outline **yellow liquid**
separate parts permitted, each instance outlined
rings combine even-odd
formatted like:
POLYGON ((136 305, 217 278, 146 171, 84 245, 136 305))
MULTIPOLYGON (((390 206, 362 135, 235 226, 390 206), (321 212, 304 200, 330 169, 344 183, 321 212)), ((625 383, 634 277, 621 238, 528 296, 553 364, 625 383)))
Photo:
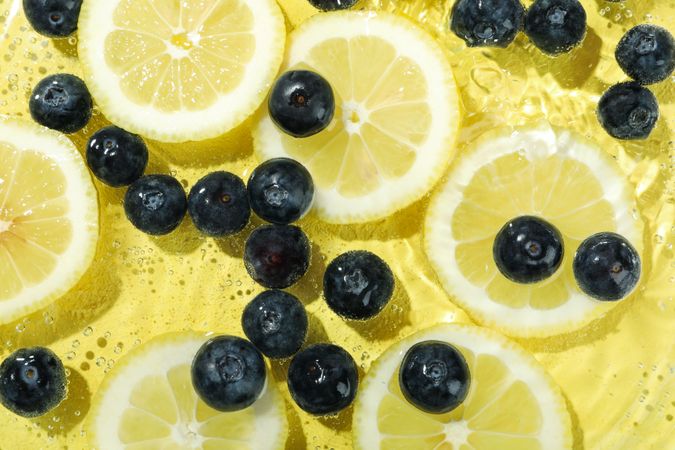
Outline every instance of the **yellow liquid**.
MULTIPOLYGON (((574 421, 575 449, 675 449, 675 261, 672 247, 675 240, 674 159, 675 83, 673 78, 650 87, 660 102, 661 118, 648 141, 624 142, 612 139, 598 126, 594 111, 598 97, 609 85, 625 79, 612 54, 621 35, 632 26, 646 21, 672 28, 675 20, 674 0, 582 1, 587 12, 589 29, 582 47, 555 59, 544 56, 521 34, 508 49, 468 49, 446 28, 451 0, 372 0, 370 6, 404 13, 418 20, 441 41, 453 64, 466 112, 460 144, 498 125, 519 125, 545 118, 556 125, 570 127, 590 137, 615 158, 635 188, 639 211, 645 220, 646 266, 644 289, 636 298, 619 304, 609 315, 577 332, 549 339, 520 341, 550 372, 564 391, 574 421)), ((241 260, 244 240, 257 221, 236 237, 225 239, 204 238, 188 221, 167 237, 153 238, 136 231, 125 218, 122 206, 123 191, 97 183, 101 208, 101 236, 96 260, 81 282, 70 293, 51 306, 14 323, 0 327, 0 358, 22 346, 47 345, 60 355, 69 370, 69 396, 52 414, 29 421, 0 408, 0 449, 88 449, 87 431, 83 426, 93 394, 108 370, 132 348, 167 331, 194 329, 241 335, 240 316, 244 305, 262 289, 248 277, 241 260)), ((429 201, 425 199, 382 222, 360 226, 329 226, 310 216, 300 223, 314 243, 311 271, 291 291, 306 303, 311 322, 308 342, 331 341, 349 350, 364 373, 385 347, 418 329, 443 321, 471 322, 470 318, 453 304, 441 288, 422 251, 421 224, 429 201), (322 273, 328 261, 348 249, 371 249, 390 263, 399 282, 393 301, 377 319, 365 324, 346 323, 329 311, 320 296, 322 273)), ((26 101, 33 86, 46 74, 61 72, 81 73, 74 39, 53 41, 34 34, 23 16, 20 0, 0 0, 0 113, 29 117, 26 101)), ((246 178, 256 164, 247 124, 224 137, 204 143, 171 145, 152 143, 148 173, 173 173, 187 188, 208 172, 224 168, 246 178)), ((285 387, 286 363, 273 363, 273 375, 286 395, 291 431, 287 449, 347 449, 351 447, 351 408, 328 420, 312 418, 294 406, 285 387)), ((283 0, 290 28, 315 12, 305 0, 283 0)), ((89 135, 107 123, 98 112, 86 129, 71 138, 82 151, 89 135)))

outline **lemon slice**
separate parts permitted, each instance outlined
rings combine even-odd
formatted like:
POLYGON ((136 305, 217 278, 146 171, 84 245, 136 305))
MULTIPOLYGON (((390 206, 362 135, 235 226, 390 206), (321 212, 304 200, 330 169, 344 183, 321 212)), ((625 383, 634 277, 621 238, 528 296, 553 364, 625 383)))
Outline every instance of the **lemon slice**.
POLYGON ((282 61, 285 38, 285 25, 281 11, 274 0, 87 0, 82 7, 79 22, 79 57, 83 64, 85 79, 98 105, 109 120, 126 129, 153 139, 166 142, 179 142, 212 138, 228 131, 238 125, 258 107, 265 96, 282 61))
POLYGON ((266 106, 262 108, 254 134, 255 149, 263 159, 286 156, 302 162, 311 172, 317 188, 316 209, 321 219, 334 223, 364 222, 385 217, 421 198, 441 176, 452 153, 460 119, 459 101, 451 68, 444 54, 432 37, 408 20, 388 13, 336 12, 317 15, 305 22, 291 34, 284 69, 307 69, 319 73, 331 83, 336 98, 336 112, 333 120, 325 130, 309 138, 297 139, 282 133, 270 119, 266 106))
POLYGON ((582 241, 596 232, 611 231, 623 235, 642 253, 642 224, 638 217, 629 184, 615 162, 598 147, 572 132, 553 129, 547 125, 537 127, 491 133, 472 144, 467 155, 456 162, 445 183, 432 201, 426 219, 425 242, 426 252, 446 291, 477 320, 510 335, 525 337, 541 337, 571 331, 587 323, 613 307, 615 303, 596 301, 587 296, 577 287, 572 270, 574 253, 582 241), (519 284, 510 281, 498 271, 492 255, 493 240, 505 222, 522 215, 540 216, 559 229, 564 238, 564 257, 560 268, 551 278, 535 284, 519 284))
POLYGON ((238 412, 220 412, 209 407, 196 395, 191 380, 191 365, 194 355, 207 339, 204 335, 194 332, 166 334, 153 339, 125 356, 106 377, 99 388, 93 401, 88 427, 93 447, 108 450, 122 449, 127 450, 172 450, 193 449, 216 450, 261 450, 280 449, 284 447, 288 428, 283 401, 274 383, 268 383, 262 395, 252 406, 238 412))
POLYGON ((95 188, 81 157, 74 145, 62 135, 29 122, 11 119, 0 119, 0 218, 0 273, 2 277, 0 284, 0 323, 7 323, 41 308, 72 288, 88 268, 94 256, 98 235, 98 206, 95 188))
POLYGON ((443 324, 419 332, 395 344, 377 359, 365 377, 355 406, 354 421, 354 444, 357 449, 370 450, 551 450, 572 449, 571 421, 559 388, 534 358, 511 342, 490 330, 477 327, 453 324, 443 324), (425 413, 406 401, 400 390, 398 380, 399 366, 407 350, 415 344, 428 339, 450 343, 461 351, 469 366, 471 377, 470 389, 466 399, 458 408, 448 413, 438 415, 425 413))

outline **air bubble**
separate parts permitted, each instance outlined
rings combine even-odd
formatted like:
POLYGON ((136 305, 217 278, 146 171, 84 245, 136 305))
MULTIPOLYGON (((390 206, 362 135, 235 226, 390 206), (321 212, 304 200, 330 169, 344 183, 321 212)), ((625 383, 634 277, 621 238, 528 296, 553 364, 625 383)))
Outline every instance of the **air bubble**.
POLYGON ((76 354, 75 352, 71 351, 67 353, 66 353, 65 357, 67 358, 65 359, 71 360, 75 358, 76 354))
POLYGON ((105 358, 101 357, 100 357, 96 359, 96 364, 98 367, 102 367, 105 363, 105 358))
POLYGON ((93 331, 92 327, 86 327, 83 331, 83 335, 86 336, 90 336, 93 332, 93 331))

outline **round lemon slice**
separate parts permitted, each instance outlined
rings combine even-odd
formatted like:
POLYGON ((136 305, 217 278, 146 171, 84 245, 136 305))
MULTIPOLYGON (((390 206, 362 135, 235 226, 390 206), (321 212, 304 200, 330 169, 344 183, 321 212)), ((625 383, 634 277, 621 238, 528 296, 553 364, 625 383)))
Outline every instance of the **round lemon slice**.
POLYGON ((446 291, 478 321, 512 336, 543 337, 570 331, 588 323, 613 307, 614 303, 597 301, 587 296, 577 287, 572 270, 573 257, 580 243, 596 232, 609 231, 621 234, 642 254, 643 245, 642 224, 637 214, 629 183, 614 161, 598 147, 570 131, 554 129, 547 125, 536 127, 490 133, 470 145, 467 155, 454 163, 447 180, 432 201, 426 218, 425 241, 426 252, 446 291), (492 255, 493 241, 500 228, 510 220, 523 215, 539 216, 555 226, 562 234, 564 241, 564 255, 562 265, 552 277, 536 284, 518 284, 509 280, 498 271, 492 255))
POLYGON ((311 137, 299 139, 285 134, 274 125, 265 106, 261 109, 254 135, 254 147, 263 159, 285 156, 298 160, 309 169, 317 186, 315 207, 321 218, 330 223, 357 223, 383 218, 416 201, 429 191, 442 174, 453 152, 453 146, 460 119, 460 107, 452 70, 443 52, 433 38, 409 20, 387 13, 337 12, 317 15, 305 22, 291 34, 283 70, 302 69, 315 71, 330 81, 336 100, 336 112, 333 120, 325 130, 311 137))
POLYGON ((0 118, 0 218, 0 273, 2 277, 0 284, 0 323, 7 323, 41 308, 72 288, 88 268, 94 256, 98 237, 98 203, 95 189, 81 156, 73 144, 63 135, 26 121, 0 118))
POLYGON ((190 332, 163 334, 136 349, 122 359, 107 376, 97 391, 89 417, 88 431, 94 448, 109 450, 128 450, 155 449, 178 450, 184 449, 229 450, 241 449, 258 450, 284 449, 288 429, 284 404, 274 383, 268 382, 262 396, 251 406, 238 412, 221 412, 208 407, 195 393, 191 380, 191 363, 200 346, 208 339, 202 334, 190 332))
POLYGON ((377 359, 365 377, 356 403, 353 422, 355 448, 363 450, 560 450, 572 448, 571 421, 563 398, 557 386, 535 359, 513 343, 492 331, 478 327, 453 324, 443 324, 419 332, 395 344, 377 359), (446 342, 458 348, 465 358, 469 367, 471 379, 470 389, 466 399, 458 408, 446 414, 433 414, 425 413, 406 401, 399 387, 398 376, 400 364, 407 350, 415 344, 427 340, 446 342))
POLYGON ((109 120, 128 130, 159 141, 178 142, 211 138, 227 132, 242 122, 259 106, 271 84, 282 60, 285 40, 285 24, 280 9, 274 0, 202 0, 180 1, 146 0, 88 0, 83 4, 79 20, 79 56, 84 68, 85 79, 98 105, 109 120))

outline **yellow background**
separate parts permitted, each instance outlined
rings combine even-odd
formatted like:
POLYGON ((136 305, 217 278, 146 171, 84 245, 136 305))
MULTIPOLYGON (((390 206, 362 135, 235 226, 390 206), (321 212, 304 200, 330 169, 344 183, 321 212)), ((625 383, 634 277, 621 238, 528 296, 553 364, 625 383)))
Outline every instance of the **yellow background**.
MULTIPOLYGON (((551 339, 521 341, 553 375, 565 394, 574 423, 575 449, 675 449, 675 261, 672 247, 675 240, 674 162, 675 84, 673 77, 651 88, 660 101, 661 117, 649 141, 622 142, 610 139, 598 125, 593 112, 599 95, 610 85, 625 79, 612 54, 621 35, 632 25, 647 21, 669 27, 675 33, 675 4, 672 0, 582 1, 588 15, 589 32, 581 48, 554 59, 543 56, 521 34, 507 50, 468 49, 446 29, 450 0, 374 0, 360 7, 377 7, 404 13, 422 23, 443 44, 454 67, 466 112, 461 140, 465 142, 496 125, 517 125, 545 118, 557 125, 568 126, 594 139, 617 160, 634 187, 640 212, 646 221, 647 267, 651 266, 639 297, 620 304, 609 315, 577 332, 551 339)), ((83 421, 89 409, 91 396, 108 370, 133 347, 167 331, 196 329, 241 335, 240 316, 244 304, 262 289, 249 279, 240 260, 244 240, 257 221, 233 239, 211 239, 200 236, 187 219, 172 235, 155 239, 134 230, 125 219, 122 206, 123 192, 98 183, 102 228, 96 260, 83 279, 68 295, 44 310, 0 328, 0 357, 22 346, 41 345, 53 348, 69 368, 70 396, 58 409, 42 418, 27 420, 0 409, 0 449, 88 449, 83 421)), ((441 321, 470 321, 466 314, 453 305, 441 288, 421 250, 421 224, 428 201, 424 199, 381 223, 358 226, 330 226, 310 216, 301 222, 314 244, 311 272, 291 290, 307 304, 311 323, 309 342, 329 340, 347 348, 364 371, 389 344, 413 331, 441 321), (367 324, 345 323, 326 308, 320 297, 321 276, 326 263, 343 251, 358 248, 372 249, 391 264, 399 283, 393 301, 377 319, 367 324)), ((53 41, 35 34, 26 23, 19 0, 0 0, 0 113, 27 116, 27 98, 32 88, 44 75, 62 71, 80 73, 75 38, 53 41)), ((214 169, 227 169, 246 178, 256 163, 247 124, 224 137, 199 144, 168 145, 151 142, 150 173, 172 173, 188 188, 199 178, 214 169)), ((316 420, 287 402, 292 429, 288 449, 350 449, 351 408, 334 418, 316 420)), ((290 28, 315 12, 304 0, 286 0, 282 2, 290 28)), ((98 112, 88 128, 71 137, 81 151, 88 136, 106 122, 98 112)), ((273 363, 273 374, 287 397, 284 374, 288 363, 273 363)))

